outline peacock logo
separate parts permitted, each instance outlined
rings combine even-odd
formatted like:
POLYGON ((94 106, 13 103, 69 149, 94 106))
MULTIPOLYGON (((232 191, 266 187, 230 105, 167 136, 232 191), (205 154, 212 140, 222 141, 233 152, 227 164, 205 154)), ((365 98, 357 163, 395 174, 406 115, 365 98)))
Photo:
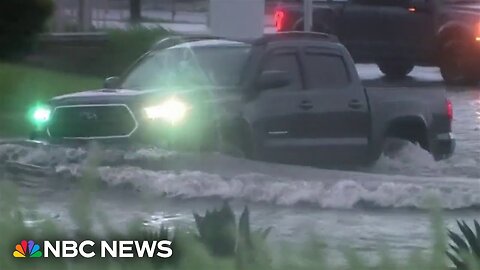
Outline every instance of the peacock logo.
POLYGON ((34 240, 29 240, 28 243, 25 239, 20 242, 21 243, 16 245, 15 250, 12 255, 16 258, 24 258, 28 257, 33 258, 38 258, 43 256, 42 251, 40 251, 40 246, 33 241, 34 240))

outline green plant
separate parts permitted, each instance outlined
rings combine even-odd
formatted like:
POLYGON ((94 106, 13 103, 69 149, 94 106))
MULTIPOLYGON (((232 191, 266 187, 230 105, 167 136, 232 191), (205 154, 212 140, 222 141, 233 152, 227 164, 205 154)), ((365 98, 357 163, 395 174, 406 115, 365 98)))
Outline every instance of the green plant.
POLYGON ((170 34, 170 32, 161 27, 155 28, 148 28, 140 26, 134 26, 125 30, 112 30, 108 32, 109 38, 108 43, 105 48, 105 53, 98 59, 97 64, 102 66, 102 69, 110 73, 109 75, 120 75, 136 60, 150 49, 158 41, 170 34))
POLYGON ((0 58, 6 59, 17 58, 30 50, 34 43, 35 35, 43 30, 46 22, 52 13, 53 9, 53 1, 49 0, 2 0, 0 3, 0 58))
POLYGON ((463 270, 470 269, 477 269, 478 266, 477 263, 480 262, 480 225, 475 219, 474 224, 474 229, 470 228, 465 221, 457 221, 458 228, 460 229, 462 235, 461 235, 450 230, 448 232, 450 238, 453 243, 449 245, 452 251, 447 252, 447 255, 458 270, 459 269, 463 270))

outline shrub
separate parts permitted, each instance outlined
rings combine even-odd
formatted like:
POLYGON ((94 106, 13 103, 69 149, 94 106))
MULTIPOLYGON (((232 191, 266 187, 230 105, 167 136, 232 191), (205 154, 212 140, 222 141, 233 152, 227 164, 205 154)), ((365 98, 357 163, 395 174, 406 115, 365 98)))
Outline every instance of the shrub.
POLYGON ((43 30, 46 22, 53 10, 53 4, 52 0, 2 0, 0 3, 0 58, 6 59, 15 58, 22 55, 31 49, 36 35, 43 30))
POLYGON ((476 221, 474 221, 474 229, 470 228, 465 221, 457 221, 457 224, 462 234, 458 234, 452 231, 448 231, 452 244, 450 244, 451 251, 447 252, 447 255, 458 270, 470 270, 477 269, 479 265, 480 259, 480 224, 476 221))
POLYGON ((133 27, 126 30, 113 30, 109 32, 109 40, 106 46, 104 55, 100 58, 96 64, 102 65, 104 71, 108 71, 112 75, 119 75, 123 72, 136 60, 150 49, 155 43, 170 34, 168 31, 162 28, 153 28, 151 29, 139 26, 137 27, 133 27))

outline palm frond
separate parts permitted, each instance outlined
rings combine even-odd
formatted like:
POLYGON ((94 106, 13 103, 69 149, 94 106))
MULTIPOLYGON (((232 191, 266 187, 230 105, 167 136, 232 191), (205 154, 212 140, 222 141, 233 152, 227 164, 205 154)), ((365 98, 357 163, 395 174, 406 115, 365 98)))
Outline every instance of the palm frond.
POLYGON ((451 261, 455 265, 456 269, 463 270, 470 270, 469 263, 468 263, 470 259, 480 260, 480 225, 475 219, 474 224, 475 231, 471 228, 468 225, 465 221, 457 221, 457 224, 461 233, 456 233, 448 229, 448 236, 452 242, 449 246, 451 251, 448 251, 446 255, 451 261))

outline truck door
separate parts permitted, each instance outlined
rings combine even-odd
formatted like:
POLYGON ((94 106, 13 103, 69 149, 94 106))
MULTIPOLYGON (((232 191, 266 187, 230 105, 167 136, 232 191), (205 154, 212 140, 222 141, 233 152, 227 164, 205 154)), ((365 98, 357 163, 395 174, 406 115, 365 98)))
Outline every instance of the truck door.
POLYGON ((381 3, 386 0, 352 0, 346 4, 338 22, 338 35, 342 43, 344 43, 349 50, 356 62, 371 62, 378 52, 380 52, 386 48, 385 36, 388 30, 384 24, 385 17, 382 13, 382 7, 381 3))
POLYGON ((301 160, 301 154, 299 150, 295 145, 297 137, 296 131, 299 125, 299 106, 302 100, 303 94, 304 82, 300 66, 300 57, 298 49, 295 47, 290 48, 277 48, 270 51, 260 65, 259 75, 265 71, 287 71, 291 76, 291 82, 288 86, 272 89, 262 89, 255 98, 246 104, 244 114, 249 121, 254 133, 258 157, 262 159, 281 162, 290 162, 294 163, 301 160))
MULTIPOLYGON (((310 143, 310 148, 316 160, 327 161, 333 160, 338 161, 357 161, 365 158, 367 154, 370 130, 370 117, 367 99, 357 77, 349 72, 348 64, 337 50, 331 50, 319 47, 306 47, 302 54, 302 63, 305 68, 306 80, 305 102, 312 106, 303 108, 302 123, 305 127, 301 136, 310 143)), ((354 69, 354 65, 350 63, 350 69, 354 69)))

